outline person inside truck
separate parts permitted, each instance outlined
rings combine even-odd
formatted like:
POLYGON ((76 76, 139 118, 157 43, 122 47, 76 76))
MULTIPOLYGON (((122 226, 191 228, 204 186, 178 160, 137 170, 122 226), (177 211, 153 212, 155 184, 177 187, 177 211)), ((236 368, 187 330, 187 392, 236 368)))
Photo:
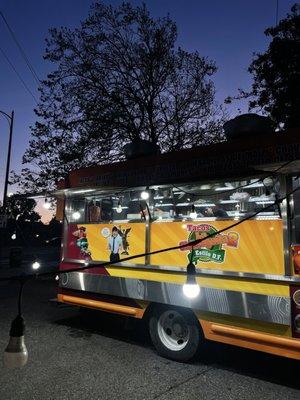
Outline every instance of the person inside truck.
POLYGON ((220 219, 229 218, 229 216, 227 212, 219 206, 215 206, 213 207, 208 207, 204 209, 204 215, 207 217, 215 217, 220 219))

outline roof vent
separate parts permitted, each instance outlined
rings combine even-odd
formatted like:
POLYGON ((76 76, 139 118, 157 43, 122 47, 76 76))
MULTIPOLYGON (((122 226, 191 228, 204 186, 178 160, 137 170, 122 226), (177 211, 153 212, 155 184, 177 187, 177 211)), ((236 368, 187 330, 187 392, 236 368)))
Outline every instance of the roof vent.
POLYGON ((274 133, 274 126, 272 121, 270 118, 251 113, 247 113, 238 116, 226 122, 223 127, 227 140, 235 139, 244 137, 249 136, 258 136, 274 133))
POLYGON ((152 155, 156 155, 160 153, 160 150, 158 145, 146 140, 140 139, 136 139, 129 143, 125 145, 124 145, 123 149, 126 159, 129 160, 138 158, 152 155))

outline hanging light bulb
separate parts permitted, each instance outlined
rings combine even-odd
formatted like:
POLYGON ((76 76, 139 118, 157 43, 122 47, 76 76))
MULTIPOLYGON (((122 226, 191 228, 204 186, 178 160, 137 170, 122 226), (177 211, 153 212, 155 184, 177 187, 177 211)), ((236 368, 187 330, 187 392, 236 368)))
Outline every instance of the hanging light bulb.
POLYGON ((13 321, 11 325, 9 342, 4 352, 4 365, 8 368, 18 368, 22 367, 27 363, 28 357, 28 352, 24 341, 25 325, 23 317, 19 314, 13 321))
POLYGON ((193 219, 197 218, 197 212, 196 212, 194 204, 192 204, 191 211, 189 215, 189 217, 193 219))
POLYGON ((120 198, 119 197, 118 204, 116 210, 117 213, 122 213, 122 206, 120 198))
POLYGON ((78 211, 74 211, 76 212, 73 212, 72 217, 74 220, 78 220, 81 216, 81 215, 78 211))
POLYGON ((32 269, 37 270, 39 269, 41 265, 40 264, 38 261, 36 261, 32 263, 32 269))
POLYGON ((14 240, 17 238, 16 233, 14 233, 11 235, 11 239, 14 240))
POLYGON ((43 207, 46 209, 50 209, 51 205, 49 201, 48 201, 46 197, 44 204, 43 203, 43 207))
POLYGON ((200 288, 196 281, 196 270, 195 265, 191 262, 190 262, 187 267, 187 280, 185 284, 183 286, 183 292, 185 296, 191 299, 195 298, 199 295, 200 291, 200 288))
POLYGON ((149 187, 147 186, 146 190, 144 190, 142 191, 140 196, 142 200, 148 200, 150 195, 149 192, 149 187))

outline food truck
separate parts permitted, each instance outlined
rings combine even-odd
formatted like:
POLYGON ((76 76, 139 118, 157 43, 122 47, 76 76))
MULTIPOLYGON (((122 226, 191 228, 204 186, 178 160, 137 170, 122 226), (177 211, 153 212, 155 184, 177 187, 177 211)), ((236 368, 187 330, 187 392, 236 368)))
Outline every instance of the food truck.
POLYGON ((283 132, 250 137, 164 154, 151 155, 104 165, 97 165, 72 171, 59 184, 56 194, 58 200, 57 217, 63 220, 63 234, 58 295, 59 302, 145 319, 154 345, 160 355, 180 361, 188 361, 201 351, 204 340, 220 342, 300 360, 300 190, 300 147, 299 132, 283 132), (190 274, 186 265, 196 267, 190 274), (173 247, 178 248, 163 252, 156 251, 173 247), (201 239, 194 247, 188 243, 201 239))

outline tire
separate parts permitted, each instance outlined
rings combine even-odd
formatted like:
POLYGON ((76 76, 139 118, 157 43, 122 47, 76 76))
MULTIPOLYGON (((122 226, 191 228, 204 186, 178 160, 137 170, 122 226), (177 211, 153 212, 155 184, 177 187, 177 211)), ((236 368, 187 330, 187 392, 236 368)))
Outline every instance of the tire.
POLYGON ((179 307, 162 305, 160 306, 155 306, 151 313, 149 320, 149 331, 152 342, 159 354, 166 358, 181 362, 186 362, 192 360, 196 355, 198 351, 200 343, 203 341, 203 335, 198 321, 191 310, 179 307))

